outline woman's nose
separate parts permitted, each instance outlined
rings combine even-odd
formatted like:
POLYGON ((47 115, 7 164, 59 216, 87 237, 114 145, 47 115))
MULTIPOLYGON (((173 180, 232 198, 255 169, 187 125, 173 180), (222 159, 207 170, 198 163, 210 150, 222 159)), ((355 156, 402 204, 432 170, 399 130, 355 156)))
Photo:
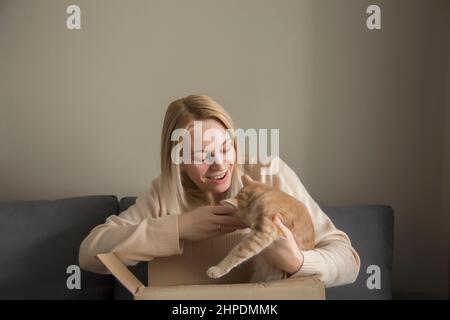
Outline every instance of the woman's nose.
POLYGON ((226 165, 222 164, 217 164, 213 163, 215 164, 210 165, 210 170, 213 171, 220 172, 226 169, 227 167, 226 165))
POLYGON ((221 171, 225 169, 226 169, 227 164, 224 157, 220 155, 220 152, 218 156, 214 156, 211 160, 214 161, 210 164, 210 168, 216 171, 221 171))

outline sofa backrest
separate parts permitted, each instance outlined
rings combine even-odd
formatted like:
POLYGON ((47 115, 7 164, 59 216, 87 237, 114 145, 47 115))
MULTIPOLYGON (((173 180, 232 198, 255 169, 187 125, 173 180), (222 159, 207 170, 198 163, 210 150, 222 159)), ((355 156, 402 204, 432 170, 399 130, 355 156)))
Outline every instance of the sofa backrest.
POLYGON ((70 265, 78 265, 78 255, 81 242, 93 227, 104 222, 107 217, 118 212, 118 201, 116 196, 88 196, 49 201, 29 201, 7 202, 0 203, 0 299, 108 299, 113 298, 114 278, 110 275, 101 275, 81 270, 81 289, 68 289, 66 282, 73 272, 65 273, 70 265))
POLYGON ((338 287, 326 288, 327 299, 392 299, 391 274, 393 255, 393 233, 394 219, 393 210, 390 206, 378 205, 361 205, 359 206, 345 206, 323 207, 323 211, 330 217, 336 227, 346 232, 352 243, 352 245, 358 253, 361 261, 361 267, 357 280, 352 284, 338 287), (377 278, 379 274, 379 288, 375 285, 378 285, 377 278))
MULTIPOLYGON (((346 232, 351 240, 353 246, 360 256, 361 262, 361 268, 357 279, 353 284, 326 289, 326 298, 329 300, 342 299, 392 299, 391 276, 393 245, 393 210, 390 206, 380 205, 361 205, 359 206, 324 206, 322 209, 332 220, 336 227, 346 232), (380 271, 380 288, 369 289, 367 285, 367 281, 370 275, 366 272, 369 266, 378 266, 380 271)), ((143 283, 147 283, 146 271, 147 269, 145 263, 141 263, 131 268, 132 272, 137 275, 143 283)), ((115 298, 124 299, 132 298, 117 280, 115 281, 115 298)), ((119 207, 119 212, 122 212, 135 203, 137 197, 125 197, 120 200, 119 207)))
MULTIPOLYGON (((103 223, 108 216, 122 212, 135 203, 136 197, 125 197, 118 203, 116 196, 88 196, 47 201, 24 201, 0 203, 0 278, 0 299, 128 299, 132 296, 110 275, 101 275, 81 270, 81 289, 68 290, 66 282, 70 274, 66 274, 68 266, 78 264, 78 256, 80 243, 93 227, 103 223)), ((393 210, 390 206, 376 205, 363 205, 361 206, 345 206, 323 207, 324 212, 328 215, 336 226, 348 234, 361 260, 361 267, 359 275, 355 283, 349 285, 331 288, 327 288, 327 299, 391 299, 391 276, 393 245, 393 210), (367 283, 372 271, 373 266, 378 267, 380 271, 380 288, 369 289, 367 283)), ((143 283, 147 283, 147 266, 144 262, 129 268, 143 283)))

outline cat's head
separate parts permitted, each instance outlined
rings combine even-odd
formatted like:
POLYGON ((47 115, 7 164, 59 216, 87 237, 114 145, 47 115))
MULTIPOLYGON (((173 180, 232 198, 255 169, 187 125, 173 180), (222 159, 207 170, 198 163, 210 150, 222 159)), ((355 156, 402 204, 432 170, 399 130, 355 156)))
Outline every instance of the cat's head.
POLYGON ((235 216, 245 222, 252 222, 249 221, 252 210, 255 206, 255 200, 261 195, 266 192, 271 190, 272 188, 268 185, 258 181, 253 180, 249 175, 242 176, 243 187, 240 191, 236 197, 227 199, 220 201, 222 205, 230 207, 237 209, 235 216))

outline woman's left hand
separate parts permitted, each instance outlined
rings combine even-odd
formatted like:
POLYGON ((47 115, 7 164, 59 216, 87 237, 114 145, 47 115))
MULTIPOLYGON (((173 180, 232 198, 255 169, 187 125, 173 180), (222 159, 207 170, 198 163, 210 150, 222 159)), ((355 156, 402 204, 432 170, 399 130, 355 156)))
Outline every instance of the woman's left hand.
POLYGON ((274 224, 283 232, 283 236, 277 240, 263 251, 262 254, 267 261, 278 268, 286 272, 290 275, 294 274, 302 267, 303 263, 303 254, 297 245, 293 235, 291 231, 283 224, 277 215, 275 215, 273 221, 274 224))

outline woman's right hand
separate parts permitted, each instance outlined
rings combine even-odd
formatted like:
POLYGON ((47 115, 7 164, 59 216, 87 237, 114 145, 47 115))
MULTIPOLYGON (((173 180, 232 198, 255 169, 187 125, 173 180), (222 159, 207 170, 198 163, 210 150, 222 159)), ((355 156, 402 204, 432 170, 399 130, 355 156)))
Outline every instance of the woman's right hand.
POLYGON ((179 215, 178 218, 178 227, 180 240, 189 240, 194 241, 207 239, 232 232, 238 229, 243 229, 248 227, 236 218, 232 216, 236 211, 236 209, 223 206, 201 206, 193 210, 179 215))

